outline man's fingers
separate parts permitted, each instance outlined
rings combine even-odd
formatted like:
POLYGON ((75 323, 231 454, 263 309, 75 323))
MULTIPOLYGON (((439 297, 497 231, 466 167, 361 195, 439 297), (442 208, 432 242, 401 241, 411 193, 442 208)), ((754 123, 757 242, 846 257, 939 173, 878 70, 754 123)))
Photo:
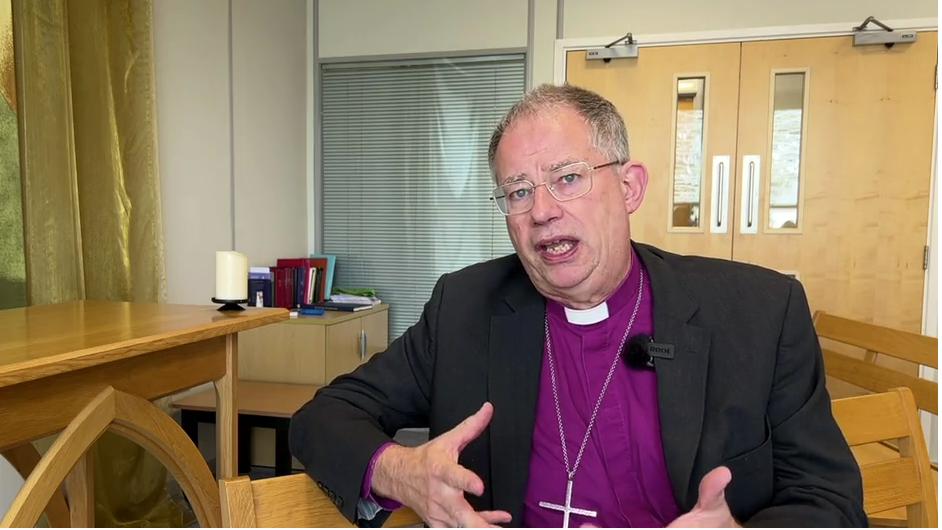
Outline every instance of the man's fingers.
POLYGON ((445 483, 454 488, 479 496, 483 494, 484 487, 483 482, 476 474, 465 468, 459 465, 451 465, 442 478, 445 483))
POLYGON ((496 523, 508 523, 512 520, 512 516, 509 512, 497 510, 493 510, 489 511, 482 511, 478 512, 481 517, 486 521, 493 524, 496 523))
POLYGON ((509 513, 497 511, 488 511, 476 512, 473 510, 464 510, 456 514, 455 520, 459 528, 498 528, 497 524, 510 522, 511 518, 509 513))
POLYGON ((717 509, 725 507, 725 489, 731 481, 731 473, 729 469, 721 466, 714 469, 704 476, 699 485, 699 496, 697 504, 697 508, 703 510, 717 509))
POLYGON ((468 417, 455 427, 443 435, 453 446, 456 451, 459 452, 484 431, 490 421, 493 414, 493 406, 489 403, 485 403, 474 415, 468 417))

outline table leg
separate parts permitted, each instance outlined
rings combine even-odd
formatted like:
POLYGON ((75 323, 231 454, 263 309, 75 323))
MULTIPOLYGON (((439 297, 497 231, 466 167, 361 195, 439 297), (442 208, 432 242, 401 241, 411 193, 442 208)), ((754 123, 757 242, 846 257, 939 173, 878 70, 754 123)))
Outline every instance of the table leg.
POLYGON ((226 374, 214 383, 217 401, 217 479, 230 478, 238 476, 238 418, 236 401, 238 377, 238 335, 234 333, 226 336, 226 374))
POLYGON ((280 418, 276 420, 275 429, 275 472, 276 476, 288 475, 291 474, 292 462, 289 445, 289 432, 290 420, 280 418))

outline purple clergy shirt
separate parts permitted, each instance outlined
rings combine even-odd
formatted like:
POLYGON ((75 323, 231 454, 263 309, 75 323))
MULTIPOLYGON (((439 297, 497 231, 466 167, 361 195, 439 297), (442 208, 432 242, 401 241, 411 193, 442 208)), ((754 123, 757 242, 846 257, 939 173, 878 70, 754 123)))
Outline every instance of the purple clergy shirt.
MULTIPOLYGON (((570 515, 570 528, 588 524, 603 527, 663 527, 680 515, 667 473, 660 435, 656 376, 654 370, 628 368, 620 359, 598 412, 596 421, 573 480, 572 507, 597 511, 596 518, 574 514, 570 515)), ((571 470, 575 463, 593 410, 635 307, 639 278, 643 265, 633 251, 631 270, 623 283, 607 301, 609 317, 597 323, 577 324, 569 322, 564 307, 553 301, 546 301, 561 413, 571 470)), ((563 513, 539 506, 541 500, 562 506, 565 502, 567 475, 561 449, 559 428, 545 344, 522 524, 529 527, 561 527, 563 513)), ((653 336, 653 301, 646 270, 642 299, 630 336, 641 333, 653 336)))

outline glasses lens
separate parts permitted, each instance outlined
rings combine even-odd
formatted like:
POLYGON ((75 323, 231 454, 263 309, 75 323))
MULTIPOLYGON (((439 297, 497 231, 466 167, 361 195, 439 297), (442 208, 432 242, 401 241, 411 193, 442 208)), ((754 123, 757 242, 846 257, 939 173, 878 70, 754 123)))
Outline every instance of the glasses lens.
POLYGON ((533 187, 529 182, 523 181, 509 183, 500 187, 495 190, 494 195, 495 199, 501 212, 506 215, 510 215, 526 211, 532 206, 533 191, 533 187))
POLYGON ((550 187, 553 193, 560 201, 571 200, 582 196, 590 191, 592 184, 591 175, 591 171, 588 165, 584 163, 578 163, 558 169, 551 174, 550 179, 550 187))

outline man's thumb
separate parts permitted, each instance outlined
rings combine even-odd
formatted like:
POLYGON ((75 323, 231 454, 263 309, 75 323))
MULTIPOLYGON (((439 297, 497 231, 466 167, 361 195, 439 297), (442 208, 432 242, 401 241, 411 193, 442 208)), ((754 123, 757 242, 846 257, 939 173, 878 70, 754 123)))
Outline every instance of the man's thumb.
POLYGON ((482 406, 476 413, 468 417, 455 427, 448 434, 452 442, 456 444, 458 452, 463 450, 465 446, 480 435, 488 425, 493 415, 493 406, 486 402, 482 406))
POLYGON ((719 467, 714 469, 704 476, 699 485, 699 496, 696 508, 700 510, 711 510, 721 508, 725 506, 725 489, 731 481, 731 473, 729 469, 725 467, 719 467))

